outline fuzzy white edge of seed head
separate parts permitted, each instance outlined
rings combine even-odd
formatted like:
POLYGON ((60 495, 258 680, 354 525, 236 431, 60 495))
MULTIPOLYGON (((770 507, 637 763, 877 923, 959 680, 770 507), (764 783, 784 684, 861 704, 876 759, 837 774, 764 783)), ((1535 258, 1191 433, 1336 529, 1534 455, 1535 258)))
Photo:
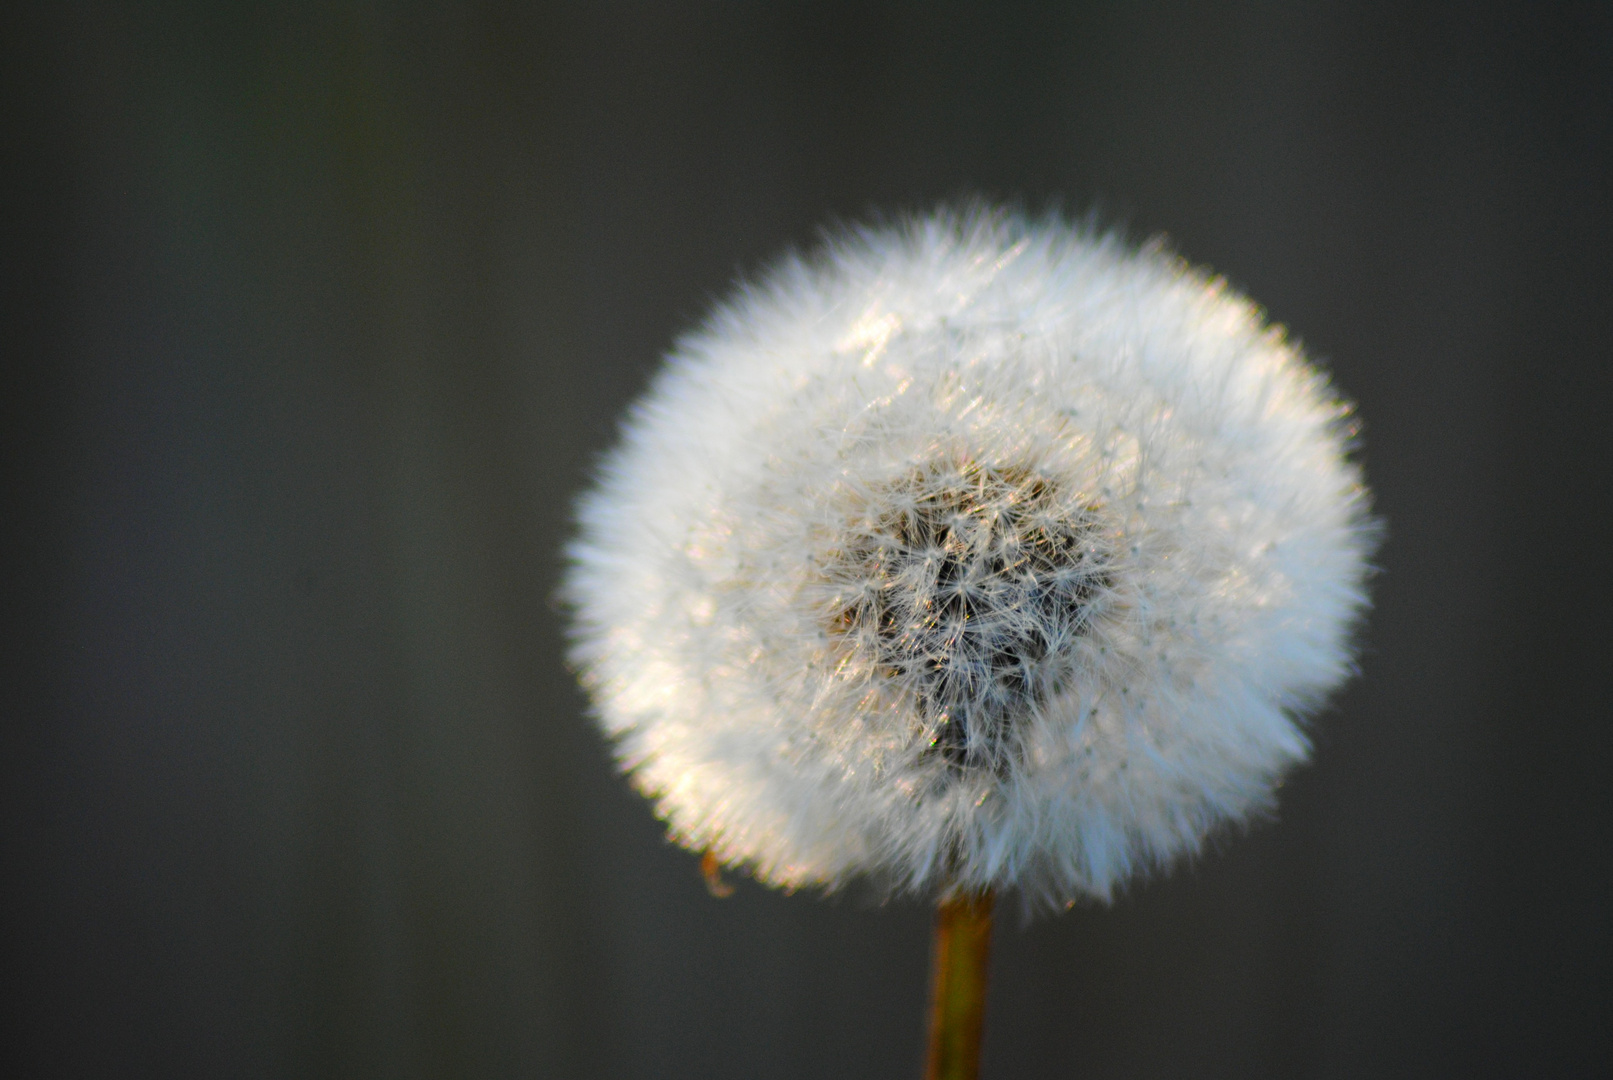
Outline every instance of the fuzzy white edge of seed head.
POLYGON ((1378 532, 1350 449, 1349 407, 1250 301, 1153 244, 1141 251, 1065 223, 973 207, 833 236, 811 257, 790 256, 716 308, 702 328, 680 339, 581 501, 563 594, 575 613, 570 653, 619 760, 680 842, 779 887, 838 887, 863 876, 894 892, 1017 887, 1033 907, 1109 896, 1129 879, 1199 850, 1208 833, 1271 808, 1279 779, 1309 753, 1303 722, 1352 671, 1354 637, 1378 532), (853 519, 927 465, 941 460, 1020 470, 1048 480, 1099 517, 1108 571, 1084 632, 1067 639, 1057 691, 1026 704, 1004 768, 958 770, 927 751, 911 695, 883 684, 879 667, 835 634, 825 571, 853 519))

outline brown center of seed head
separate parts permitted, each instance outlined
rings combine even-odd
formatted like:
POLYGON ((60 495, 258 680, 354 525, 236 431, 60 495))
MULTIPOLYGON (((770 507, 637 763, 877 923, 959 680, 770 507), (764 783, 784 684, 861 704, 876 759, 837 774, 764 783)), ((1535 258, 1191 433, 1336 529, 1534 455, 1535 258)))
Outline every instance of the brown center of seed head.
POLYGON ((1073 643, 1090 625, 1095 600, 1107 586, 1107 565, 1096 513, 1046 478, 1024 468, 984 466, 966 461, 926 466, 875 493, 831 557, 828 572, 837 589, 833 629, 880 678, 893 683, 916 703, 924 749, 960 769, 1006 771, 1011 757, 1014 719, 1058 692, 1073 643))

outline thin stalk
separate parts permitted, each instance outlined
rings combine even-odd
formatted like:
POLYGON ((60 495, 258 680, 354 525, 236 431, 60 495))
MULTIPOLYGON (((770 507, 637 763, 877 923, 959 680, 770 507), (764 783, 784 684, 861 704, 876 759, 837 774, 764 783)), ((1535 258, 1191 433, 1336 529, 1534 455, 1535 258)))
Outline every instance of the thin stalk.
POLYGON ((957 894, 939 903, 934 926, 928 1053, 925 1080, 975 1080, 978 1076, 989 962, 994 895, 989 891, 978 894, 957 894))

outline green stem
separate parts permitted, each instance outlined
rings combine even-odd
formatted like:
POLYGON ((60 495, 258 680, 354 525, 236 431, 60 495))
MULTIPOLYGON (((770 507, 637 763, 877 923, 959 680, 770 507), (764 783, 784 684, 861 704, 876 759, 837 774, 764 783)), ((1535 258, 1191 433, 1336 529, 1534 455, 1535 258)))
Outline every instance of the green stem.
POLYGON ((989 960, 993 895, 990 891, 980 894, 959 894, 940 901, 936 914, 932 960, 929 1042, 925 1080, 976 1080, 978 1074, 989 960))

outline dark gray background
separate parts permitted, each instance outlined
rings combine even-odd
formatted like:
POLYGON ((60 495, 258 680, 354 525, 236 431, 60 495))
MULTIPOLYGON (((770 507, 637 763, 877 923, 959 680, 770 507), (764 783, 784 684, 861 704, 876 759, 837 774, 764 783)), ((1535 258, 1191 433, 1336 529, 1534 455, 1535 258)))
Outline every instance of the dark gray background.
POLYGON ((766 4, 8 5, 0 29, 5 191, 4 597, 10 640, 0 692, 7 1076, 894 1077, 917 1075, 927 938, 926 911, 741 888, 720 902, 612 770, 560 659, 560 619, 550 605, 569 501, 659 354, 735 277, 830 221, 972 193, 1101 213, 1139 239, 1158 231, 1270 307, 1361 403, 1367 470, 1389 527, 1361 677, 1318 722, 1316 761, 1285 786, 1280 819, 1106 908, 999 930, 985 1055, 987 1077, 1590 1076, 1609 1068, 1613 916, 1609 407, 1613 381, 1613 19, 1608 5, 1138 5, 766 4))

